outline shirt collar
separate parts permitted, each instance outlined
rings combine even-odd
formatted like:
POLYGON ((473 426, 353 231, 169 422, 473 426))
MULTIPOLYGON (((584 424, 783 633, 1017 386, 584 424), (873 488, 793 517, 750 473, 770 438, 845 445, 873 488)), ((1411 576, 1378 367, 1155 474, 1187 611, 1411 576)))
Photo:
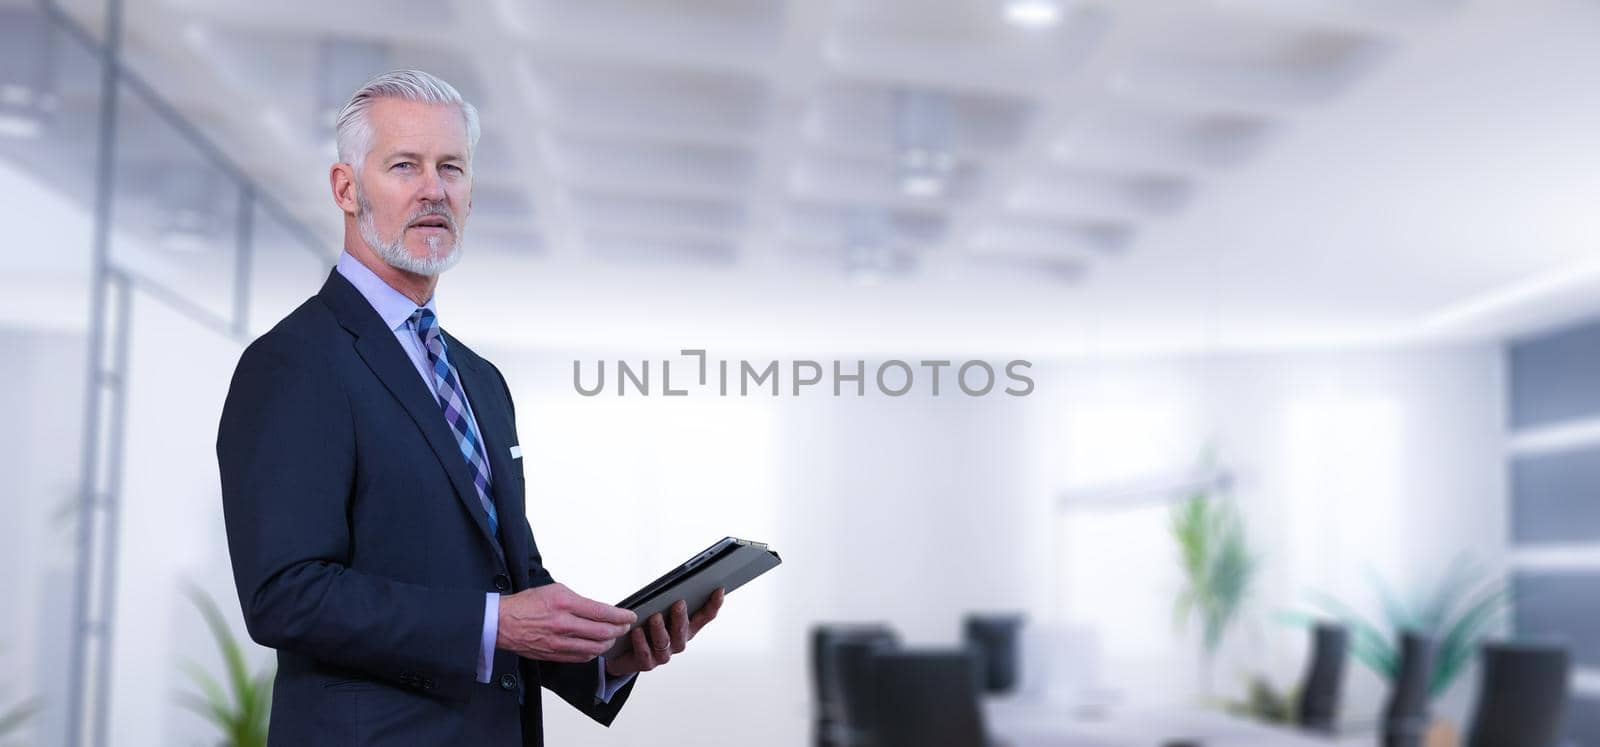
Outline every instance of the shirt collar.
MULTIPOLYGON (((336 265, 336 270, 354 286, 376 311, 390 330, 397 331, 407 324, 412 314, 419 308, 414 301, 389 285, 348 251, 343 251, 336 265)), ((421 307, 436 313, 436 294, 421 307)))

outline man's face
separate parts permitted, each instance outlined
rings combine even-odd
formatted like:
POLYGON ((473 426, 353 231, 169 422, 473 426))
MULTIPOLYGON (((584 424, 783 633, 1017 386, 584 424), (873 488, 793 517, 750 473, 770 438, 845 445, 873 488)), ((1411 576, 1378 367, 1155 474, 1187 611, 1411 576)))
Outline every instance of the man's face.
POLYGON ((355 184, 358 207, 357 222, 363 241, 393 267, 423 275, 438 275, 459 261, 465 221, 470 211, 472 182, 465 123, 458 107, 412 102, 399 99, 375 100, 368 112, 373 131, 373 142, 355 184))

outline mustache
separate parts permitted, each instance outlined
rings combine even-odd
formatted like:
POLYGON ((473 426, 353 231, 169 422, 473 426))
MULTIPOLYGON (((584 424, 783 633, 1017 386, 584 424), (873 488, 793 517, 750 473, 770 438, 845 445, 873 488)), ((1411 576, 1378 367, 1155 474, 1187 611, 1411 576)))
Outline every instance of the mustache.
POLYGON ((453 213, 443 203, 435 202, 428 202, 408 217, 405 225, 410 226, 422 218, 431 216, 443 219, 451 233, 458 233, 458 226, 453 213))

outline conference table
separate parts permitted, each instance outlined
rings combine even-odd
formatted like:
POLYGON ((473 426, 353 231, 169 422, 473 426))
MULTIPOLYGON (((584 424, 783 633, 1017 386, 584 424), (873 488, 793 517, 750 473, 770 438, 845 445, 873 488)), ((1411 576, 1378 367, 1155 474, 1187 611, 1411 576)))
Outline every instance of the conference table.
POLYGON ((1339 742, 1286 728, 1259 723, 1212 710, 1179 707, 1169 708, 1111 707, 1093 712, 1082 712, 1067 706, 1038 701, 997 699, 985 702, 984 711, 989 732, 999 742, 1015 747, 1164 747, 1168 745, 1191 744, 1201 747, 1329 747, 1339 742))

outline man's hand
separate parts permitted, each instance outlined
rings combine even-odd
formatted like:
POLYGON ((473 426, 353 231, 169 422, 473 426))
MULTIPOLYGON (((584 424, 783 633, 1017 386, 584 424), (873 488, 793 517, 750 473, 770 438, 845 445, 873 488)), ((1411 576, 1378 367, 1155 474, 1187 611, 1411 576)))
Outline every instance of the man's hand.
POLYGON ((592 660, 610 648, 618 638, 626 634, 637 618, 635 613, 583 597, 558 583, 528 589, 500 598, 496 647, 528 658, 555 662, 578 663, 592 660))
POLYGON ((670 609, 670 623, 659 613, 650 616, 642 626, 633 630, 630 637, 631 651, 617 660, 606 659, 606 671, 609 676, 618 677, 637 672, 646 672, 667 663, 673 655, 684 651, 688 642, 707 624, 715 618, 723 602, 725 590, 719 587, 693 616, 688 615, 686 602, 679 600, 670 609))

